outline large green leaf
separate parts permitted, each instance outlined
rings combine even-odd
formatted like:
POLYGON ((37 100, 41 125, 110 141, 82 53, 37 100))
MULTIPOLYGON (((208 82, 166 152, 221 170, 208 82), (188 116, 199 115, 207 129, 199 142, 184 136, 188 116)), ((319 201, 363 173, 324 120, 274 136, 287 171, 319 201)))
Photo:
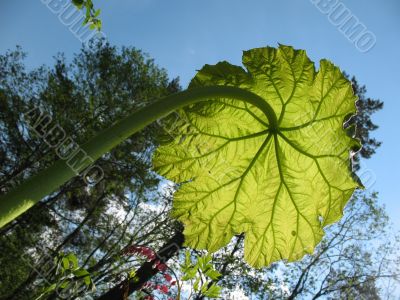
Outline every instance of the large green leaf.
POLYGON ((250 91, 260 96, 272 106, 279 121, 278 131, 269 130, 268 118, 259 110, 241 101, 229 99, 214 99, 196 104, 179 111, 180 118, 175 122, 171 132, 175 134, 174 141, 158 148, 153 159, 155 168, 160 174, 177 183, 182 183, 174 197, 173 215, 185 224, 185 243, 190 247, 214 251, 227 244, 235 234, 245 232, 245 260, 255 267, 265 266, 280 259, 295 260, 312 251, 324 234, 323 227, 336 221, 342 216, 343 208, 355 189, 359 186, 351 171, 350 151, 360 146, 343 128, 344 121, 355 112, 355 97, 350 83, 336 66, 326 60, 321 60, 318 73, 304 51, 281 45, 278 49, 269 47, 244 51, 243 63, 247 70, 226 62, 204 66, 191 82, 190 88, 203 86, 222 85, 239 87, 250 91))

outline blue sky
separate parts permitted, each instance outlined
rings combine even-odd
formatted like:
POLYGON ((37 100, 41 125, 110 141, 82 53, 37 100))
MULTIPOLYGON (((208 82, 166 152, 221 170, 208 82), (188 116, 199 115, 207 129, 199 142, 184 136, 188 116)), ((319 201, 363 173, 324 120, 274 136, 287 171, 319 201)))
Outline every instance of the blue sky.
MULTIPOLYGON (((213 64, 221 60, 227 60, 240 65, 242 50, 268 45, 275 46, 279 43, 291 45, 300 49, 306 49, 310 58, 316 62, 323 58, 328 58, 348 73, 356 76, 359 82, 367 86, 367 96, 381 99, 385 104, 384 110, 375 116, 374 120, 381 128, 373 135, 384 143, 374 157, 364 163, 365 176, 374 182, 370 189, 380 192, 380 201, 384 204, 396 227, 400 230, 400 203, 397 190, 400 166, 399 140, 400 86, 400 0, 342 0, 341 2, 376 38, 376 45, 367 52, 363 53, 357 50, 356 46, 348 40, 310 0, 200 0, 133 0, 107 1, 95 0, 95 5, 102 9, 103 30, 112 44, 132 46, 142 49, 154 58, 158 65, 167 69, 171 77, 180 76, 184 88, 195 73, 204 63, 213 64)), ((52 63, 52 57, 58 52, 64 52, 67 58, 71 58, 73 53, 79 51, 81 43, 46 5, 39 0, 2 0, 0 4, 0 52, 14 48, 18 43, 28 54, 27 64, 31 67, 52 63)))

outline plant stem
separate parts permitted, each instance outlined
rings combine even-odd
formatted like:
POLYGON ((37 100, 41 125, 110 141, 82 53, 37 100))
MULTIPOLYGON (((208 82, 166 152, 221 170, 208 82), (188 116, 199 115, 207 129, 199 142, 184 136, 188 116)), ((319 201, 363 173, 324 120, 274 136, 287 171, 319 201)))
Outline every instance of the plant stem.
POLYGON ((269 127, 268 129, 273 132, 277 130, 277 118, 271 106, 261 97, 251 92, 239 88, 222 86, 213 86, 189 89, 163 98, 132 114, 96 135, 95 137, 80 147, 85 152, 75 155, 74 160, 80 162, 80 166, 78 170, 72 170, 68 163, 68 160, 58 160, 54 165, 32 177, 7 194, 0 198, 0 228, 20 215, 46 196, 53 192, 59 187, 73 177, 88 167, 96 160, 132 135, 158 119, 163 117, 176 110, 191 104, 202 101, 212 100, 218 98, 225 98, 243 101, 256 107, 262 111, 268 119, 269 127), (88 155, 92 160, 84 160, 88 155))

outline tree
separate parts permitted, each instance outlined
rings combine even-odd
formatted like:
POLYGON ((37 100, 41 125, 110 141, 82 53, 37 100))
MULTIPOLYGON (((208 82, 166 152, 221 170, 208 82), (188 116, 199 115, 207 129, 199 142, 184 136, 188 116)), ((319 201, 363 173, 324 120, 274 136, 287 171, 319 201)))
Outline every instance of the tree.
MULTIPOLYGON (((85 266, 98 273, 96 284, 107 276, 109 282, 114 281, 120 272, 111 269, 123 264, 118 258, 124 245, 131 243, 151 244, 163 241, 167 235, 163 232, 163 227, 174 226, 172 222, 166 219, 165 208, 147 209, 156 203, 169 207, 169 200, 157 194, 159 179, 154 173, 148 173, 150 152, 159 128, 155 125, 134 136, 98 162, 107 177, 89 190, 82 178, 75 178, 48 197, 36 208, 2 229, 1 240, 1 297, 17 299, 31 299, 32 295, 40 293, 40 288, 44 286, 42 275, 49 273, 47 281, 51 282, 51 262, 59 251, 74 251, 85 266), (122 215, 115 215, 115 211, 120 211, 122 215), (155 217, 158 222, 150 223, 155 217)), ((135 48, 124 48, 120 50, 107 44, 103 46, 99 43, 82 49, 69 66, 62 55, 57 56, 54 68, 41 67, 30 72, 26 71, 23 62, 24 54, 20 48, 0 56, 1 136, 1 192, 5 193, 20 181, 44 168, 57 159, 56 153, 42 140, 33 135, 23 117, 23 113, 36 106, 49 113, 71 138, 80 144, 95 132, 106 127, 129 112, 136 110, 153 99, 179 90, 178 79, 168 81, 166 71, 157 67, 152 59, 135 48)))
POLYGON ((362 147, 353 158, 353 167, 357 170, 359 170, 359 163, 361 158, 367 159, 376 153, 376 150, 382 143, 371 136, 371 132, 379 128, 372 120, 372 115, 383 108, 383 102, 378 99, 374 99, 367 97, 366 93, 367 91, 366 86, 361 86, 354 76, 349 80, 351 80, 354 92, 358 99, 356 103, 358 113, 350 119, 346 126, 354 126, 356 131, 356 137, 361 140, 362 147))

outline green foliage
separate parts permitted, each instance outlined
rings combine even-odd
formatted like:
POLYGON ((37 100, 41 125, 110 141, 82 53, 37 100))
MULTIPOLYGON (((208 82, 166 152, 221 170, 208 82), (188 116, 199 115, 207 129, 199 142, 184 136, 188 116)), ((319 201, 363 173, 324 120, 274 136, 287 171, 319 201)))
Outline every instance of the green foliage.
POLYGON ((212 263, 212 256, 209 254, 202 256, 196 255, 194 263, 192 260, 190 251, 185 251, 185 258, 184 262, 181 266, 181 272, 184 274, 181 278, 182 281, 191 281, 193 289, 195 293, 199 293, 209 298, 219 298, 221 293, 221 287, 216 284, 221 275, 214 267, 212 263))
POLYGON ((92 0, 71 0, 74 5, 79 9, 85 9, 85 18, 83 22, 84 25, 89 23, 90 29, 94 30, 95 29, 99 31, 101 30, 102 26, 102 22, 99 18, 101 11, 100 9, 95 9, 92 0))
MULTIPOLYGON (((152 172, 148 172, 151 151, 157 146, 160 128, 155 125, 137 134, 100 159, 99 163, 106 170, 107 178, 89 193, 79 177, 71 181, 1 231, 0 246, 3 250, 0 259, 0 294, 6 298, 29 299, 38 295, 38 283, 41 277, 31 270, 44 271, 39 253, 31 250, 42 246, 68 253, 73 250, 83 263, 81 267, 88 270, 97 287, 97 296, 105 292, 111 285, 120 283, 123 279, 136 276, 131 271, 138 268, 143 261, 125 258, 121 251, 124 246, 134 244, 149 245, 156 249, 168 238, 174 227, 167 214, 172 199, 155 194, 160 179, 152 172), (108 210, 114 204, 124 213, 122 219, 108 210), (158 204, 156 213, 152 211, 154 202, 158 204)), ((40 68, 31 72, 24 71, 22 52, 14 51, 0 56, 0 132, 1 192, 5 193, 29 177, 52 164, 57 157, 39 139, 29 135, 20 114, 36 104, 52 114, 67 132, 79 143, 84 142, 96 132, 111 125, 118 119, 149 104, 151 99, 162 97, 179 89, 176 81, 168 82, 165 71, 158 68, 139 51, 128 48, 118 51, 113 47, 83 49, 71 65, 67 65, 62 56, 58 57, 53 68, 40 68)), ((276 264, 256 272, 242 260, 243 247, 239 240, 234 248, 225 247, 215 255, 212 269, 202 272, 210 262, 197 256, 197 262, 183 263, 192 277, 195 265, 202 261, 191 279, 193 286, 200 274, 208 283, 207 287, 199 280, 195 286, 199 296, 215 295, 216 290, 223 289, 221 296, 239 284, 248 295, 256 295, 261 299, 280 299, 289 296, 275 287, 285 286, 294 295, 318 295, 322 270, 330 270, 321 292, 336 299, 350 295, 356 298, 368 293, 379 294, 377 279, 381 276, 393 276, 384 267, 382 273, 375 271, 388 260, 384 256, 387 250, 399 249, 391 245, 378 252, 363 243, 372 236, 380 236, 386 221, 381 212, 373 204, 354 200, 348 204, 345 216, 340 222, 326 229, 327 233, 313 255, 297 263, 288 264, 284 272, 284 283, 274 271, 276 264), (340 265, 328 265, 339 260, 340 265), (374 226, 365 225, 372 220, 374 226), (365 203, 368 208, 356 204, 365 203), (364 280, 355 280, 356 275, 364 280)), ((356 135, 373 150, 380 145, 371 143, 368 133, 376 127, 369 123, 371 113, 382 107, 366 98, 358 116, 351 121, 364 129, 356 135)), ((185 110, 190 117, 200 105, 195 105, 185 110)), ((370 154, 360 151, 360 156, 365 157, 370 154)), ((265 116, 254 115, 265 122, 265 116)), ((223 100, 223 107, 231 100, 223 100)), ((193 128, 186 126, 190 135, 193 128)), ((236 77, 228 76, 232 83, 236 77)), ((360 91, 353 87, 361 99, 360 91)), ((251 125, 245 130, 255 130, 251 125)), ((219 83, 225 84, 223 76, 219 83)), ((204 74, 205 67, 198 75, 204 74)))
MULTIPOLYGON (((38 283, 45 276, 46 281, 55 282, 47 275, 48 248, 54 253, 62 252, 74 252, 90 271, 97 283, 98 292, 104 290, 104 284, 112 284, 132 268, 121 255, 120 250, 127 244, 138 243, 155 247, 166 239, 171 224, 166 215, 149 210, 146 203, 159 205, 166 211, 169 201, 157 192, 160 179, 150 169, 150 151, 157 143, 156 138, 160 128, 155 124, 134 135, 97 162, 105 172, 105 180, 88 190, 82 178, 78 177, 67 183, 25 214, 0 230, 0 255, 0 295, 20 300, 30 299, 40 294, 38 283), (119 211, 119 215, 115 215, 115 209, 119 211)), ((53 65, 30 70, 25 69, 24 59, 25 55, 20 48, 0 55, 0 190, 2 195, 31 176, 52 165, 58 158, 54 150, 41 139, 35 136, 24 121, 23 113, 36 106, 53 116, 53 120, 59 124, 70 137, 80 144, 85 142, 99 130, 111 126, 114 122, 150 103, 155 98, 159 98, 179 90, 178 80, 169 81, 166 71, 158 67, 153 60, 141 51, 131 47, 120 48, 100 43, 83 48, 68 64, 62 55, 56 57, 53 65)))
POLYGON ((89 272, 85 269, 79 266, 77 257, 72 253, 65 254, 61 252, 57 256, 54 260, 55 260, 55 266, 54 283, 51 284, 44 288, 40 296, 35 299, 37 300, 42 299, 49 294, 56 293, 63 294, 64 290, 69 293, 78 289, 82 291, 82 286, 84 290, 95 290, 95 286, 93 282, 89 272))
POLYGON ((266 116, 258 109, 243 102, 231 99, 210 99, 183 109, 179 112, 182 119, 174 123, 176 134, 173 142, 158 148, 153 161, 156 171, 176 183, 183 183, 175 194, 172 214, 185 224, 185 243, 190 247, 215 251, 227 244, 235 234, 245 233, 245 259, 255 267, 265 266, 280 259, 297 260, 307 253, 311 253, 323 236, 323 227, 339 220, 345 205, 355 189, 360 186, 351 173, 350 151, 360 148, 358 141, 352 138, 349 130, 343 130, 343 123, 356 112, 354 94, 350 83, 336 66, 326 60, 321 60, 319 73, 315 71, 314 66, 304 51, 281 45, 278 49, 268 47, 244 51, 243 62, 248 71, 223 61, 214 66, 207 65, 201 69, 191 82, 190 88, 218 85, 239 87, 257 94, 273 107, 279 123, 279 129, 272 128, 266 116))
POLYGON ((360 158, 370 158, 374 154, 376 150, 381 144, 381 142, 376 140, 371 134, 374 130, 378 129, 378 125, 374 123, 371 116, 376 112, 383 108, 383 103, 378 99, 373 99, 365 95, 367 91, 366 87, 358 83, 354 76, 351 79, 352 86, 355 94, 357 95, 358 99, 356 103, 358 113, 352 118, 347 122, 346 126, 356 126, 356 137, 361 141, 362 147, 360 151, 354 157, 354 167, 357 171, 360 167, 360 158))
MULTIPOLYGON (((323 227, 338 220, 347 201, 359 183, 352 178, 349 151, 360 147, 357 141, 352 138, 352 128, 343 131, 343 124, 355 111, 355 98, 351 86, 339 69, 326 60, 320 61, 320 71, 315 73, 314 66, 303 51, 280 45, 279 49, 269 48, 253 49, 244 53, 243 62, 249 72, 225 62, 212 66, 205 66, 194 79, 189 90, 160 101, 105 130, 92 139, 82 149, 95 160, 157 118, 192 103, 197 103, 183 110, 187 123, 181 122, 177 129, 179 135, 172 144, 159 148, 155 157, 155 169, 169 179, 179 182, 192 181, 182 186, 175 197, 173 214, 186 225, 185 232, 187 245, 214 251, 227 244, 234 234, 246 233, 246 259, 253 266, 260 267, 281 259, 295 260, 312 251, 323 235, 323 227), (214 101, 205 101, 211 97, 219 97, 214 101)), ((69 166, 61 159, 50 169, 10 193, 2 200, 1 207, 2 225, 7 223, 73 176, 69 166), (35 188, 46 179, 47 187, 35 188)))

